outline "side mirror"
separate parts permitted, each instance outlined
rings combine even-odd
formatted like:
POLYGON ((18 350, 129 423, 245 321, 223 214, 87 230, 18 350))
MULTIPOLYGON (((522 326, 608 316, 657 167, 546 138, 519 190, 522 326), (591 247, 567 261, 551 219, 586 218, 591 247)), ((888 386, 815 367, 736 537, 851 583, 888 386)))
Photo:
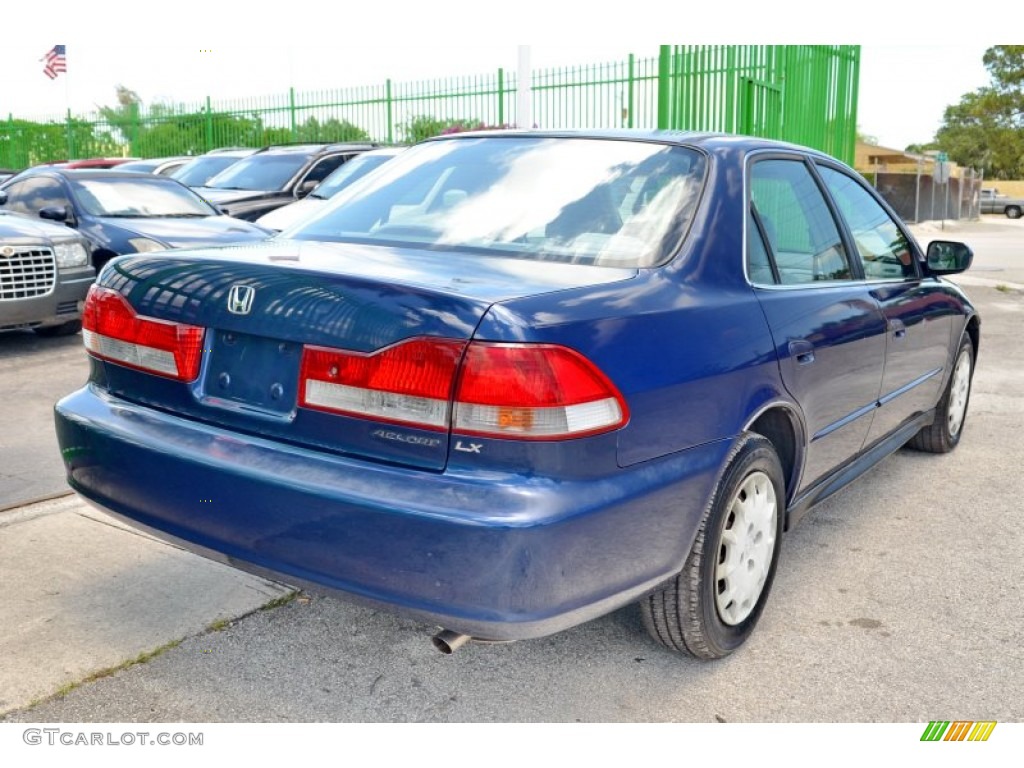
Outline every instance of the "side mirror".
POLYGON ((973 259, 973 252, 970 247, 963 243, 954 241, 945 241, 937 240, 929 243, 927 250, 926 262, 929 273, 933 275, 946 275, 962 273, 971 266, 973 259))
POLYGON ((302 198, 308 195, 320 182, 313 180, 304 180, 299 186, 297 190, 297 197, 302 198))
POLYGON ((39 210, 39 217, 48 220, 63 222, 68 219, 68 210, 66 206, 48 206, 39 210))

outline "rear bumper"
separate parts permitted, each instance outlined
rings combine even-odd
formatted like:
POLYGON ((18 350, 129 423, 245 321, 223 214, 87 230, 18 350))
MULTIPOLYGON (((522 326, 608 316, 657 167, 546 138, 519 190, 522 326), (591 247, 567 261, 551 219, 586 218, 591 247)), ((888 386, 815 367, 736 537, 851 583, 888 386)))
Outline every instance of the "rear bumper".
POLYGON ((731 441, 718 441, 627 469, 601 481, 573 481, 489 472, 482 476, 406 469, 329 455, 212 427, 113 398, 89 384, 56 405, 56 429, 71 486, 89 500, 128 521, 204 555, 282 580, 328 588, 476 637, 512 641, 550 634, 602 615, 641 596, 681 568, 731 441))

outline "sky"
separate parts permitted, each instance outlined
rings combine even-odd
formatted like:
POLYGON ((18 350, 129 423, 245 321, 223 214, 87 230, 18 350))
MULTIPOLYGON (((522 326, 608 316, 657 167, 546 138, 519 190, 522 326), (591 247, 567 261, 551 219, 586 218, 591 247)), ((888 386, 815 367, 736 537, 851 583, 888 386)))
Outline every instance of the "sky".
POLYGON ((158 6, 169 18, 147 19, 141 5, 102 0, 90 0, 89 6, 106 12, 74 18, 82 6, 68 5, 47 16, 46 24, 27 22, 24 33, 5 40, 0 71, 0 121, 9 114, 30 119, 63 114, 68 107, 78 115, 115 102, 115 86, 120 83, 136 91, 145 102, 188 103, 286 93, 289 87, 307 90, 376 85, 388 78, 398 82, 517 69, 518 42, 532 39, 530 58, 533 69, 620 60, 631 52, 640 57, 657 57, 658 44, 651 39, 676 25, 681 33, 667 36, 687 43, 858 43, 862 46, 858 122, 860 130, 893 149, 932 140, 946 107, 990 80, 981 56, 990 44, 968 28, 947 29, 941 21, 916 19, 918 13, 889 9, 879 0, 861 0, 858 18, 846 19, 854 6, 844 6, 842 33, 861 38, 844 40, 821 21, 821 4, 801 16, 797 0, 778 0, 770 6, 780 13, 757 21, 752 16, 766 5, 748 0, 730 2, 729 24, 713 9, 642 0, 607 7, 622 15, 603 29, 586 19, 602 16, 594 3, 519 1, 505 9, 495 0, 483 6, 391 0, 386 6, 394 21, 363 14, 352 22, 341 3, 319 6, 320 0, 306 0, 293 15, 278 3, 270 19, 251 3, 217 4, 215 12, 193 0, 158 6), (44 77, 39 59, 57 42, 67 45, 68 73, 52 81, 44 77), (490 8, 488 15, 473 8, 490 8))

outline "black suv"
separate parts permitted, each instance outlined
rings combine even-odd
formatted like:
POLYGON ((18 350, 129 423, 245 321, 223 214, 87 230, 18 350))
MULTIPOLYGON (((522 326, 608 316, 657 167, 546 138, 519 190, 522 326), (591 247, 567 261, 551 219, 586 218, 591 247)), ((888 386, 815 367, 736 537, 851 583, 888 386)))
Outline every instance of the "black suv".
POLYGON ((195 188, 196 192, 231 216, 248 221, 254 221, 270 211, 304 197, 335 169, 362 152, 379 147, 379 143, 300 144, 273 145, 266 147, 235 163, 209 180, 205 186, 195 188))

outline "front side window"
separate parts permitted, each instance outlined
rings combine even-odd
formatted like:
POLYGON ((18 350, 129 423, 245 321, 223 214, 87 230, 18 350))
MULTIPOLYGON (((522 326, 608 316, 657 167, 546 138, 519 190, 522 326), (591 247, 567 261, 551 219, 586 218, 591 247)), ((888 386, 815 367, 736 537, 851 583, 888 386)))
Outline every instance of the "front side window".
POLYGON ((754 163, 751 172, 751 201, 765 235, 777 270, 779 281, 783 284, 802 284, 853 279, 853 273, 835 221, 818 186, 809 170, 801 160, 770 159, 754 163))
POLYGON ((359 183, 335 195, 323 213, 284 233, 281 237, 445 249, 465 249, 482 254, 601 265, 638 267, 662 264, 674 253, 694 211, 705 178, 705 156, 692 149, 636 141, 498 136, 427 142, 405 151, 359 183))
POLYGON ((320 182, 327 178, 330 174, 341 166, 352 155, 334 155, 321 160, 313 166, 303 179, 303 183, 310 182, 320 182))
POLYGON ((5 209, 16 212, 35 216, 42 209, 48 207, 65 207, 69 202, 62 184, 53 178, 35 177, 13 184, 7 188, 8 200, 5 209))
POLYGON ((865 276, 869 279, 903 279, 917 276, 917 268, 910 243, 893 219, 862 185, 848 175, 828 166, 819 166, 819 171, 849 228, 864 268, 865 276))

